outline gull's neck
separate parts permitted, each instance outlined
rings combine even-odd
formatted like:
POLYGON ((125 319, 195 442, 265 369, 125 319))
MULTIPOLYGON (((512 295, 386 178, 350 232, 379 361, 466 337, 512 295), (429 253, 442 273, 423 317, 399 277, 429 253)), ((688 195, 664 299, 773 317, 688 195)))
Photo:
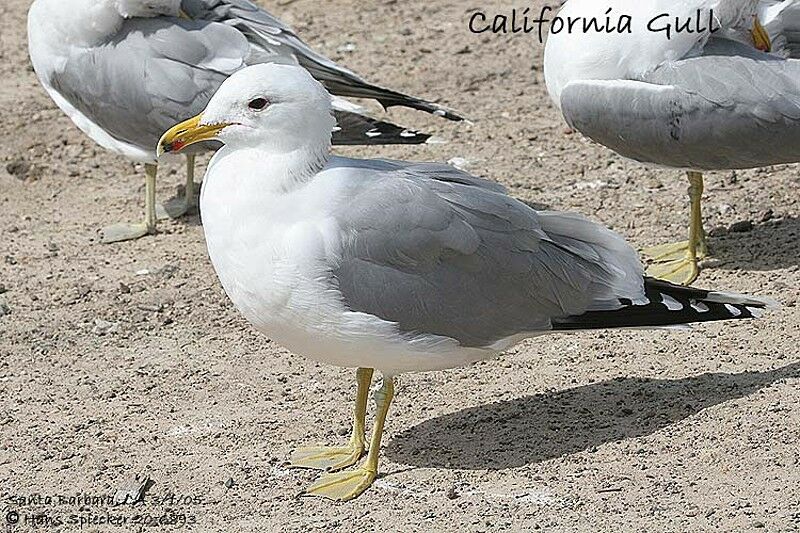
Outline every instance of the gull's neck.
POLYGON ((326 165, 330 157, 331 142, 329 136, 327 141, 307 144, 292 150, 279 150, 269 146, 233 147, 225 146, 216 154, 210 165, 209 171, 225 168, 227 176, 233 176, 243 188, 254 187, 256 191, 278 195, 294 192, 310 182, 326 165))
POLYGON ((330 157, 330 146, 324 147, 319 146, 315 148, 309 147, 294 152, 279 154, 272 154, 266 163, 283 176, 275 182, 275 190, 286 193, 294 191, 307 183, 324 168, 330 157))

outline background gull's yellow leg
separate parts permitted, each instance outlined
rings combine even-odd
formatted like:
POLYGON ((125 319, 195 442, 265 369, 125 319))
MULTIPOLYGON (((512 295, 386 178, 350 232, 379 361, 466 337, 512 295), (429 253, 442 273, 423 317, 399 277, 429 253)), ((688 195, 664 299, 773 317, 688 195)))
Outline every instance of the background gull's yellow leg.
POLYGON ((702 196, 704 192, 703 174, 696 172, 689 172, 688 177, 690 184, 689 192, 691 208, 689 235, 689 240, 677 243, 662 245, 644 250, 645 256, 651 259, 652 264, 647 272, 650 276, 683 285, 689 285, 696 280, 700 273, 699 261, 706 257, 708 251, 702 217, 702 196))
POLYGON ((708 255, 708 247, 703 223, 702 212, 702 197, 704 193, 704 182, 702 173, 689 173, 690 186, 689 190, 691 205, 690 246, 690 256, 695 258, 696 260, 704 258, 708 255))
POLYGON ((290 458, 290 467, 334 471, 354 465, 364 454, 366 442, 365 433, 365 426, 366 410, 370 384, 374 373, 373 369, 360 368, 357 372, 358 389, 354 413, 353 430, 349 445, 345 447, 307 447, 296 450, 290 458))
POLYGON ((377 476, 381 442, 386 419, 394 394, 394 383, 392 377, 385 376, 382 388, 374 394, 377 407, 376 419, 368 455, 364 462, 356 469, 324 475, 305 492, 310 495, 319 496, 340 501, 349 501, 361 495, 365 490, 371 486, 377 476))
POLYGON ((154 234, 156 230, 156 181, 158 168, 157 164, 145 164, 146 181, 145 204, 145 215, 143 223, 139 224, 131 224, 123 223, 117 224, 104 228, 101 232, 101 241, 106 244, 138 239, 150 234, 154 234))

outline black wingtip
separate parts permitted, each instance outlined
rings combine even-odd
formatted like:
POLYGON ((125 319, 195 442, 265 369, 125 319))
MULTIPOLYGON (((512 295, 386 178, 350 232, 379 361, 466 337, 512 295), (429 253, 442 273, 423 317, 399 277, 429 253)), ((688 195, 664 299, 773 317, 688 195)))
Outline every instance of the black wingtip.
POLYGON ((392 123, 378 120, 351 112, 337 111, 335 114, 338 126, 333 135, 333 144, 341 146, 351 146, 402 145, 419 145, 431 142, 435 139, 431 135, 402 127, 392 123))
POLYGON ((635 304, 629 300, 620 300, 621 308, 616 310, 588 312, 582 315, 553 319, 553 329, 561 331, 625 328, 655 328, 686 325, 696 323, 760 318, 764 313, 777 307, 777 302, 768 298, 762 298, 731 293, 711 291, 680 286, 652 278, 644 278, 646 303, 635 304))

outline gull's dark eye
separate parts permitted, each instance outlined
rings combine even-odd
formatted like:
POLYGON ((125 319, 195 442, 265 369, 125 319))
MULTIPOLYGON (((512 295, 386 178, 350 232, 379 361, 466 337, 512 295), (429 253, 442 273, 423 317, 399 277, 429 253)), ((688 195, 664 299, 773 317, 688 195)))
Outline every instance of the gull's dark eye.
POLYGON ((260 111, 266 108, 269 104, 268 100, 264 98, 257 98, 252 100, 248 103, 248 107, 253 110, 260 111))

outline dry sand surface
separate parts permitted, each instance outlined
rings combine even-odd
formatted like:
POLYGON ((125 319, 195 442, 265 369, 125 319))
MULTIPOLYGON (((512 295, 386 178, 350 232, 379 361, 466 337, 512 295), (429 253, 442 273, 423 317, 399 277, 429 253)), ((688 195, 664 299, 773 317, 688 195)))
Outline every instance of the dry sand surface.
MULTIPOLYGON (((707 325, 688 332, 618 332, 549 337, 526 342, 498 360, 448 372, 402 376, 387 428, 379 482, 361 498, 345 505, 297 496, 316 474, 285 469, 286 454, 299 445, 345 441, 354 393, 354 372, 318 365, 289 353, 249 327, 226 298, 207 259, 199 217, 164 223, 158 236, 108 247, 98 243, 97 228, 141 216, 142 169, 102 151, 74 127, 40 89, 27 59, 25 21, 29 0, 8 0, 0 4, 0 160, 0 524, 6 514, 159 516, 171 512, 194 517, 193 531, 241 532, 280 531, 800 531, 800 266, 800 174, 796 165, 709 175, 706 205, 715 257, 698 284, 776 297, 786 305, 763 321, 707 325), (136 506, 43 502, 20 508, 18 498, 34 495, 109 495, 138 472, 153 478, 145 503, 136 506), (737 222, 749 222, 742 233, 724 230, 737 222)), ((532 36, 477 36, 466 29, 471 9, 506 11, 513 5, 493 0, 469 6, 456 0, 331 0, 263 1, 264 5, 289 23, 315 48, 379 83, 438 100, 471 116, 475 125, 456 126, 415 111, 391 110, 391 119, 436 133, 451 142, 427 147, 344 151, 348 154, 444 161, 464 157, 472 172, 503 182, 517 197, 556 209, 579 211, 622 233, 639 247, 682 235, 686 218, 685 181, 676 172, 642 167, 566 131, 543 86, 542 47, 532 36)), ((162 200, 173 195, 183 176, 174 164, 165 171, 158 190, 162 200)), ((130 526, 89 526, 84 531, 133 531, 130 526)), ((78 531, 77 526, 40 527, 44 531, 78 531)), ((156 525, 147 531, 178 529, 156 525)))

